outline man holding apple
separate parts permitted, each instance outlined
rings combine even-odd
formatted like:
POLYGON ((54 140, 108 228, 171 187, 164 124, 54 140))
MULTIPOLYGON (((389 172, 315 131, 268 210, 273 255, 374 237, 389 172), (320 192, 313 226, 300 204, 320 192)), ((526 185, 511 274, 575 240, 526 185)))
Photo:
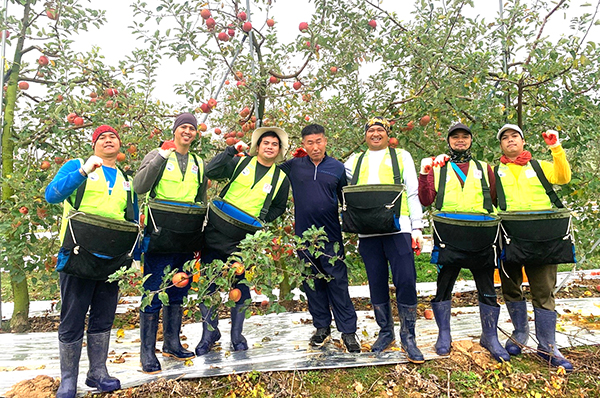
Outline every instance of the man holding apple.
MULTIPOLYGON (((289 190, 289 179, 278 167, 276 163, 283 161, 288 145, 288 135, 283 129, 272 127, 264 127, 254 130, 249 152, 251 156, 245 156, 242 152, 248 149, 248 145, 240 141, 234 146, 229 146, 221 153, 213 158, 207 165, 206 173, 209 178, 217 180, 229 179, 229 182, 220 194, 222 200, 238 210, 260 221, 261 224, 272 221, 284 213, 286 209, 289 190)), ((250 299, 249 287, 244 283, 238 283, 246 277, 244 272, 237 276, 237 281, 233 287, 241 290, 241 297, 231 309, 231 346, 234 351, 248 350, 247 341, 242 334, 245 317, 246 301, 250 299)), ((210 216, 206 231, 206 245, 202 255, 202 263, 209 264, 216 260, 227 261, 229 256, 235 251, 241 239, 213 239, 209 236, 218 232, 212 228, 210 216)), ((194 352, 199 356, 208 353, 221 336, 218 326, 218 316, 215 308, 208 308, 202 303, 200 309, 204 320, 202 337, 194 352)), ((209 290, 213 291, 216 287, 212 285, 209 290)))
MULTIPOLYGON (((130 265, 133 259, 129 253, 113 257, 100 253, 96 248, 122 236, 116 233, 104 231, 105 236, 92 238, 92 244, 88 246, 82 235, 88 232, 95 237, 94 232, 85 231, 81 234, 71 226, 77 216, 94 216, 100 220, 124 222, 133 229, 133 234, 137 236, 137 198, 131 190, 129 179, 116 165, 117 156, 120 152, 121 140, 115 129, 107 125, 102 125, 95 130, 92 137, 92 146, 94 154, 85 161, 74 158, 63 165, 45 191, 46 200, 53 204, 63 202, 64 208, 60 235, 62 247, 59 251, 56 270, 60 273, 61 319, 58 331, 61 375, 61 383, 55 397, 62 398, 74 398, 77 393, 77 382, 86 316, 89 310, 87 334, 87 352, 90 365, 85 384, 104 392, 121 389, 120 381, 108 374, 106 366, 110 336, 118 300, 118 282, 106 283, 109 271, 101 276, 84 273, 89 266, 93 269, 108 268, 115 269, 130 265)), ((132 251, 136 240, 134 236, 134 241, 128 244, 132 251)), ((91 226, 83 229, 91 230, 91 226)))
POLYGON ((378 337, 372 346, 371 351, 380 352, 389 347, 395 340, 394 325, 388 285, 390 268, 393 282, 396 289, 396 298, 401 326, 400 331, 401 345, 411 363, 424 363, 424 358, 416 343, 415 330, 417 301, 416 284, 416 274, 413 250, 420 250, 423 242, 422 233, 422 209, 418 196, 418 181, 413 159, 407 151, 393 148, 389 145, 391 126, 387 119, 377 116, 368 120, 364 128, 366 142, 368 149, 362 154, 354 154, 344 163, 349 181, 357 174, 355 185, 380 184, 396 184, 397 180, 406 187, 401 197, 400 212, 396 219, 396 232, 375 234, 359 234, 359 251, 364 262, 369 282, 370 295, 377 323, 380 328, 378 337))
POLYGON ((331 333, 332 310, 334 315, 337 328, 342 334, 342 340, 347 350, 352 353, 361 352, 361 347, 356 338, 357 316, 348 291, 347 267, 343 261, 337 260, 333 266, 328 260, 334 256, 343 257, 344 253, 338 206, 341 200, 342 189, 347 183, 344 164, 326 155, 327 139, 323 125, 311 124, 302 129, 302 146, 294 154, 294 158, 283 163, 280 168, 290 177, 295 207, 295 234, 301 237, 304 231, 314 226, 318 228, 323 227, 328 238, 324 250, 324 254, 316 258, 305 250, 298 253, 305 262, 310 264, 314 274, 320 274, 332 277, 329 281, 319 278, 314 280, 314 290, 305 282, 303 286, 308 300, 308 306, 316 331, 310 340, 310 345, 320 347, 330 339, 331 333))
MULTIPOLYGON (((541 134, 552 154, 553 162, 533 160, 530 152, 524 149, 525 143, 523 131, 518 125, 506 124, 498 131, 497 136, 503 153, 496 171, 497 175, 496 182, 499 199, 501 190, 505 197, 504 206, 499 203, 499 207, 507 212, 516 211, 541 211, 551 209, 555 203, 551 198, 553 191, 550 184, 567 184, 571 178, 571 171, 557 131, 549 130, 541 134), (543 179, 547 180, 549 187, 544 186, 543 179), (535 168, 535 162, 540 168, 538 172, 535 168)), ((538 342, 538 355, 555 367, 563 366, 567 372, 573 370, 572 364, 559 352, 555 342, 556 319, 554 289, 557 279, 558 264, 534 265, 524 264, 529 283, 534 311, 536 335, 538 342)), ((521 347, 527 343, 529 334, 527 307, 522 288, 523 276, 521 264, 505 264, 500 272, 503 295, 515 330, 506 344, 506 349, 510 355, 520 355, 521 347)))
MULTIPOLYGON (((191 211, 203 208, 206 202, 207 178, 204 173, 204 162, 189 150, 197 135, 197 120, 192 113, 181 113, 175 120, 173 127, 173 140, 165 141, 159 149, 152 150, 144 158, 133 182, 134 189, 139 195, 147 194, 148 214, 144 240, 144 275, 151 275, 144 283, 145 290, 156 291, 160 288, 166 268, 181 271, 184 263, 194 258, 194 251, 200 251, 201 247, 192 243, 193 236, 177 234, 169 230, 168 219, 174 219, 179 215, 178 209, 185 208, 191 211), (167 220, 156 221, 157 209, 153 215, 152 203, 161 203, 167 214, 167 220)), ((143 373, 155 374, 161 371, 161 366, 155 354, 155 348, 160 309, 163 308, 163 356, 181 360, 193 358, 195 354, 182 347, 179 337, 182 319, 182 303, 190 287, 189 283, 180 283, 165 290, 169 297, 169 305, 164 307, 156 294, 150 305, 140 311, 141 362, 143 373)), ((187 224, 184 218, 181 224, 187 224)))

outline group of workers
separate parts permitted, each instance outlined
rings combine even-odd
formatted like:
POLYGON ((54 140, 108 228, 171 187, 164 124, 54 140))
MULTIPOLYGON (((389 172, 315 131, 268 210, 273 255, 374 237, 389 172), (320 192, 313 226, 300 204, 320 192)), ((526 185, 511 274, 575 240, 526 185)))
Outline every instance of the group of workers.
MULTIPOLYGON (((484 213, 482 186, 488 187, 495 205, 497 187, 502 185, 509 210, 552 208, 542 184, 531 166, 531 154, 524 149, 524 132, 516 125, 504 125, 497 134, 503 154, 497 171, 470 156, 473 136, 469 127, 459 123, 448 130, 448 154, 422 160, 419 176, 410 153, 390 146, 391 123, 383 117, 371 117, 364 127, 366 152, 351 155, 345 164, 327 155, 326 129, 315 123, 302 129, 302 145, 289 161, 283 161, 289 145, 286 131, 270 126, 254 130, 250 147, 242 141, 230 146, 207 163, 189 150, 198 134, 195 115, 185 112, 175 119, 172 138, 145 156, 133 180, 115 165, 122 143, 116 130, 104 124, 95 130, 92 137, 93 154, 88 160, 74 159, 63 165, 45 191, 48 203, 65 202, 61 233, 62 244, 57 260, 62 304, 59 337, 61 380, 57 398, 76 396, 77 379, 87 312, 87 351, 90 365, 85 384, 104 392, 120 389, 120 381, 108 374, 106 366, 110 334, 118 299, 118 285, 103 278, 77 272, 78 264, 98 259, 128 266, 134 258, 133 249, 124 256, 84 248, 73 226, 78 215, 88 214, 137 224, 137 195, 147 194, 147 201, 162 201, 176 207, 190 209, 207 206, 207 179, 230 180, 219 197, 234 209, 264 225, 285 213, 291 184, 294 202, 295 234, 300 236, 310 227, 323 227, 328 239, 323 251, 326 256, 315 257, 307 251, 298 251, 298 256, 311 266, 313 272, 331 276, 303 286, 316 330, 308 343, 319 348, 330 339, 333 318, 347 352, 361 353, 361 345, 356 336, 357 316, 348 291, 347 267, 340 259, 331 264, 328 258, 344 256, 339 209, 343 199, 343 188, 348 185, 404 184, 394 232, 359 234, 359 252, 365 264, 373 310, 380 332, 370 351, 382 352, 395 342, 394 320, 389 290, 389 269, 395 287, 401 346, 411 363, 425 362, 416 340, 417 298, 414 253, 423 246, 423 207, 432 204, 439 197, 440 210, 484 213), (446 183, 440 184, 440 174, 446 183)), ((180 342, 183 301, 190 286, 168 288, 169 305, 163 306, 157 296, 140 313, 141 371, 152 374, 162 371, 155 350, 160 311, 163 307, 163 356, 184 360, 209 353, 221 336, 216 309, 199 304, 203 319, 203 335, 194 352, 186 350, 180 342)), ((521 266, 505 267, 502 276, 503 293, 515 330, 504 348, 497 339, 499 309, 494 288, 493 275, 496 263, 471 268, 478 290, 482 329, 481 344, 500 362, 519 354, 529 338, 528 317, 523 291, 521 266)), ((554 337, 556 319, 553 290, 558 266, 551 264, 525 268, 531 286, 539 354, 556 366, 573 367, 557 350, 554 337)), ((152 249, 154 240, 161 240, 161 225, 146 226, 143 238, 145 290, 159 290, 166 268, 179 269, 194 256, 193 251, 169 252, 152 249)), ((451 348, 450 322, 452 289, 461 267, 438 264, 437 294, 431 303, 440 333, 434 349, 440 355, 448 355, 451 348)), ((552 185, 570 181, 570 170, 556 131, 543 134, 555 162, 541 162, 543 172, 552 185)), ((235 283, 243 295, 231 310, 231 348, 236 351, 249 349, 242 332, 250 291, 241 274, 235 283)), ((206 238, 201 251, 201 262, 206 265, 217 259, 227 261, 242 239, 210 239, 206 238)), ((203 233, 211 234, 210 222, 203 233)))

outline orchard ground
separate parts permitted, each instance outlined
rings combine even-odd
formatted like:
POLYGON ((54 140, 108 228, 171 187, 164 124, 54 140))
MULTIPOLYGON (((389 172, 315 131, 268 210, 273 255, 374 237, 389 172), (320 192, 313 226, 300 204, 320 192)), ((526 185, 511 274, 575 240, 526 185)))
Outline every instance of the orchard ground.
MULTIPOLYGON (((513 359, 510 364, 498 365, 478 344, 461 341, 455 343, 451 356, 447 358, 438 358, 419 366, 408 364, 317 371, 277 372, 255 372, 219 377, 184 380, 170 380, 164 379, 113 393, 96 395, 102 397, 165 397, 174 396, 195 397, 199 396, 222 397, 266 396, 349 397, 372 396, 413 396, 432 397, 443 396, 552 397, 571 396, 594 397, 600 394, 600 354, 598 346, 588 346, 562 350, 563 354, 576 364, 576 372, 567 376, 549 368, 533 354, 525 354, 521 357, 513 359)), ((570 283, 557 294, 558 299, 600 297, 600 292, 595 288, 600 284, 600 280, 592 276, 587 278, 579 271, 571 279, 570 283)), ((32 318, 32 331, 37 332, 56 331, 59 322, 58 315, 32 318)), ((139 327, 138 310, 131 310, 124 314, 118 314, 114 327, 128 329, 139 327)), ((478 305, 476 292, 461 292, 454 295, 453 306, 457 307, 478 305)), ((586 328, 595 329, 599 325, 597 317, 578 317, 573 310, 573 321, 586 328)), ((431 281, 435 279, 435 273, 428 272, 433 267, 420 259, 418 263, 420 280, 431 281)), ((288 311, 306 311, 306 304, 302 301, 285 302, 288 311)), ((371 310, 369 300, 365 298, 354 298, 356 310, 371 310)), ((35 381, 48 391, 57 388, 56 381, 47 378, 35 381)), ((423 311, 429 307, 430 297, 420 297, 419 302, 419 319, 423 320, 423 311)), ((267 306, 256 304, 252 308, 252 312, 259 315, 268 311, 267 306)), ((194 322, 192 310, 187 315, 185 323, 194 322)), ((355 282, 363 279, 359 273, 351 273, 355 282)), ((227 318, 227 308, 223 307, 222 316, 227 318)), ((50 298, 42 294, 33 298, 46 299, 50 298)), ((561 268, 571 269, 567 264, 561 268)))

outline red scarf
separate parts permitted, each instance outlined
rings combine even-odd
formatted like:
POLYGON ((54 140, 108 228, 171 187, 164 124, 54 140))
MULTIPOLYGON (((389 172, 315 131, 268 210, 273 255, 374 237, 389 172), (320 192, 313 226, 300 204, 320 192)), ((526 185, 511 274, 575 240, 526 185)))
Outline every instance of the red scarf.
POLYGON ((508 159, 505 155, 501 155, 500 162, 504 164, 513 163, 517 165, 522 166, 526 165, 532 158, 531 152, 527 151, 523 151, 520 155, 519 154, 515 160, 508 159))

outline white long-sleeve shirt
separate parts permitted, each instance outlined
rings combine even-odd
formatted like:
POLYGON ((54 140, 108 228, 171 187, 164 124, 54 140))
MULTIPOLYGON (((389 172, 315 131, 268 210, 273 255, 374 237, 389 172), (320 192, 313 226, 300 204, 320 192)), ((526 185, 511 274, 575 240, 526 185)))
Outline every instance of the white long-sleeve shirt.
MULTIPOLYGON (((395 150, 400 151, 403 165, 402 180, 405 187, 409 212, 409 216, 401 215, 399 221, 401 230, 394 233, 411 233, 413 229, 423 229, 423 213, 421 204, 418 197, 418 179, 412 156, 406 150, 400 149, 395 150)), ((369 170, 378 170, 388 149, 378 150, 379 151, 368 150, 367 157, 369 164, 369 170)), ((355 164, 355 157, 361 154, 353 154, 344 164, 346 171, 348 181, 352 181, 354 163, 355 164)), ((380 184, 379 172, 370 172, 368 178, 367 184, 380 184)), ((389 235, 387 234, 367 235, 359 234, 359 237, 366 237, 384 235, 389 235)))

